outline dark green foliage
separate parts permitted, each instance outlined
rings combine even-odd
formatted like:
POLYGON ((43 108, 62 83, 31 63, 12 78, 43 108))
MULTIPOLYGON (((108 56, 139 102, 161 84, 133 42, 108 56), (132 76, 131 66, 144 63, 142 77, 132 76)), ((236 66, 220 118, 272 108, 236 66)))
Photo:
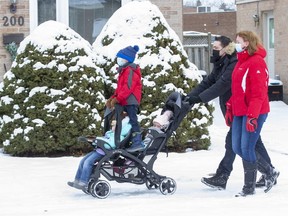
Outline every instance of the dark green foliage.
MULTIPOLYGON (((178 91, 184 94, 189 93, 198 83, 197 79, 188 78, 187 73, 194 74, 194 78, 199 78, 198 73, 188 60, 179 41, 172 37, 166 36, 170 34, 169 30, 161 21, 160 17, 154 16, 152 26, 155 26, 142 37, 146 39, 151 39, 151 45, 146 46, 144 50, 140 50, 136 62, 140 62, 142 75, 143 79, 143 95, 140 108, 141 112, 139 118, 142 127, 149 127, 152 123, 152 119, 156 116, 151 114, 162 108, 167 98, 171 92, 178 91), (154 54, 156 58, 152 60, 151 64, 144 66, 141 62, 154 54)), ((170 150, 183 152, 186 148, 192 148, 196 150, 201 149, 207 149, 210 145, 210 140, 208 126, 212 124, 212 115, 213 107, 207 104, 200 104, 202 105, 190 112, 180 125, 175 134, 169 141, 168 146, 170 150), (201 124, 194 124, 194 120, 202 119, 201 124)), ((103 68, 114 85, 117 81, 116 79, 115 60, 107 58, 106 65, 98 64, 99 67, 103 68)), ((100 40, 103 47, 113 45, 113 39, 106 35, 100 40)), ((107 98, 111 95, 114 90, 111 84, 108 84, 105 91, 110 93, 107 98)))
MULTIPOLYGON (((16 59, 16 63, 6 75, 3 83, 2 91, 0 88, 0 115, 0 143, 4 145, 4 151, 9 154, 20 156, 46 156, 80 154, 83 151, 91 150, 87 144, 77 142, 77 137, 83 135, 98 135, 102 134, 101 119, 105 103, 104 96, 104 78, 99 68, 88 66, 89 60, 87 65, 80 62, 81 57, 88 57, 92 63, 92 58, 86 53, 84 49, 77 49, 73 52, 66 51, 56 52, 56 49, 60 46, 56 43, 53 49, 48 49, 42 52, 33 43, 28 43, 23 52, 18 55, 16 59), (4 96, 10 99, 10 103, 4 102, 4 96)), ((67 40, 67 46, 73 42, 73 38, 68 39, 63 36, 58 39, 67 40)))
MULTIPOLYGON (((101 125, 105 100, 111 96, 117 81, 115 56, 111 57, 101 54, 101 47, 95 47, 96 58, 86 51, 90 49, 83 41, 83 48, 79 48, 72 51, 68 48, 74 47, 74 40, 82 40, 77 34, 72 36, 62 35, 58 36, 53 47, 45 50, 40 49, 33 43, 27 43, 25 47, 17 56, 10 71, 5 75, 4 81, 0 85, 0 147, 4 147, 6 153, 19 156, 55 156, 85 153, 92 149, 85 144, 77 142, 77 137, 83 135, 101 135, 103 130, 101 125), (65 44, 66 49, 58 49, 65 44), (82 62, 90 61, 86 64, 82 62)), ((189 92, 197 85, 200 76, 193 66, 186 57, 179 39, 171 35, 171 30, 163 24, 162 18, 155 15, 149 28, 143 38, 152 40, 148 45, 142 44, 136 63, 140 62, 143 81, 143 95, 139 117, 142 128, 151 126, 156 113, 160 111, 171 92, 177 91, 185 94, 189 92), (150 62, 151 63, 144 66, 141 62, 150 62)), ((188 148, 192 148, 196 150, 209 148, 210 142, 208 127, 212 122, 212 115, 213 107, 207 104, 201 104, 195 106, 183 121, 168 143, 168 148, 172 151, 181 152, 188 148)), ((100 39, 102 47, 113 46, 114 39, 107 35, 100 39)), ((126 22, 133 23, 134 18, 126 22)), ((122 34, 114 34, 118 37, 122 37, 122 34)))
POLYGON ((6 50, 8 51, 11 56, 11 59, 13 62, 16 57, 17 53, 17 49, 18 47, 16 43, 14 42, 12 42, 6 45, 5 46, 6 50))

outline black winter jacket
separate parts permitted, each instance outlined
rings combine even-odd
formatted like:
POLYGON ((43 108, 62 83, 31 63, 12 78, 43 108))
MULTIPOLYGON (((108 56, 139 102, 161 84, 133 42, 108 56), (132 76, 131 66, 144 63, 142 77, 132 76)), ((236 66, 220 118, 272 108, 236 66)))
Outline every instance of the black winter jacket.
POLYGON ((206 77, 202 80, 200 84, 193 89, 188 95, 193 96, 199 96, 202 102, 208 102, 215 98, 219 97, 219 102, 222 113, 225 117, 226 109, 226 103, 231 96, 231 78, 233 70, 237 62, 237 57, 235 52, 231 55, 226 55, 218 61, 214 63, 213 71, 206 77))

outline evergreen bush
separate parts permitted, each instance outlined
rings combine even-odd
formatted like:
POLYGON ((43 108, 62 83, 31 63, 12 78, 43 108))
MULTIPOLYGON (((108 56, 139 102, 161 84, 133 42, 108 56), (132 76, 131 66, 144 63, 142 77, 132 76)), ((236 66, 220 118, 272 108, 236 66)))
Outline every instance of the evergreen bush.
MULTIPOLYGON (((106 98, 110 97, 115 88, 117 80, 115 56, 118 51, 127 46, 139 45, 140 49, 135 62, 139 64, 142 72, 143 82, 143 96, 141 104, 141 112, 139 116, 142 127, 147 127, 151 125, 152 120, 160 111, 171 92, 177 91, 185 95, 193 89, 202 78, 196 67, 188 59, 180 40, 176 34, 169 26, 159 9, 147 0, 142 2, 131 2, 125 5, 116 11, 109 20, 96 40, 93 45, 97 55, 102 57, 96 59, 96 64, 100 67, 104 69, 109 78, 112 82, 106 86, 106 98), (141 12, 130 10, 130 8, 142 8, 141 12)), ((212 124, 212 116, 213 106, 206 104, 196 105, 183 121, 168 145, 171 150, 182 151, 190 147, 194 149, 207 149, 210 145, 210 139, 207 127, 212 124)))
MULTIPOLYGON (((115 56, 120 49, 130 45, 137 45, 141 48, 135 63, 139 64, 142 70, 143 84, 143 96, 139 118, 142 127, 149 127, 156 115, 160 114, 162 107, 168 96, 171 92, 178 91, 184 95, 192 90, 201 81, 201 76, 196 67, 190 63, 177 35, 169 26, 158 8, 147 0, 142 2, 131 2, 123 6, 113 14, 94 43, 92 48, 90 44, 65 25, 52 21, 46 22, 38 26, 36 30, 21 43, 11 69, 4 76, 4 80, 0 85, 0 147, 4 147, 4 152, 12 155, 23 156, 48 156, 77 154, 91 150, 88 146, 77 142, 77 137, 81 135, 102 135, 102 119, 105 100, 110 97, 116 86, 117 78, 115 56), (142 8, 141 13, 139 11, 129 10, 130 7, 142 8)), ((197 104, 183 121, 168 144, 170 150, 181 152, 188 148, 199 149, 207 149, 211 143, 208 128, 212 121, 213 106, 208 104, 197 104)))
POLYGON ((101 124, 101 119, 103 108, 105 104, 104 89, 105 75, 102 69, 95 66, 93 54, 91 45, 75 32, 71 29, 64 25, 53 21, 49 21, 38 26, 36 30, 21 43, 15 60, 12 65, 11 70, 4 75, 4 80, 0 87, 0 142, 4 147, 5 152, 12 155, 23 156, 48 156, 70 154, 76 154, 82 151, 87 151, 87 146, 77 142, 77 137, 81 135, 99 135, 102 133, 101 124))

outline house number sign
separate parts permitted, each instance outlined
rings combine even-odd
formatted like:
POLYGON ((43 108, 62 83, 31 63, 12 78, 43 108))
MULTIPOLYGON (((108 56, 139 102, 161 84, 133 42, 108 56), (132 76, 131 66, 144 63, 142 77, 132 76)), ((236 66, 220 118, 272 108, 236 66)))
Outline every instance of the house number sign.
POLYGON ((10 26, 14 26, 18 25, 19 26, 23 26, 24 24, 24 17, 22 16, 17 17, 15 16, 7 17, 9 16, 3 16, 2 21, 3 19, 3 26, 7 27, 10 26))

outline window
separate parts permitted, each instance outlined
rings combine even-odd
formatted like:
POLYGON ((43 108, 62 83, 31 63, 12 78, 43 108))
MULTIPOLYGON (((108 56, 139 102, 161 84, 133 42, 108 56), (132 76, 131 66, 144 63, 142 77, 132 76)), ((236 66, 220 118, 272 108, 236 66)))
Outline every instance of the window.
POLYGON ((123 4, 128 2, 132 0, 29 0, 30 28, 30 33, 39 25, 44 22, 49 20, 53 20, 61 22, 70 27, 78 33, 85 39, 92 44, 101 31, 103 27, 116 10, 120 8, 123 2, 123 4))
POLYGON ((274 49, 274 18, 269 18, 269 49, 274 49))
POLYGON ((200 13, 204 13, 211 12, 211 7, 202 6, 198 6, 197 8, 197 12, 200 13))
POLYGON ((39 25, 44 22, 50 20, 56 20, 56 0, 38 0, 38 25, 39 25))
POLYGON ((77 32, 84 38, 92 44, 101 31, 103 27, 115 11, 121 7, 121 0, 69 0, 69 26, 77 32))

